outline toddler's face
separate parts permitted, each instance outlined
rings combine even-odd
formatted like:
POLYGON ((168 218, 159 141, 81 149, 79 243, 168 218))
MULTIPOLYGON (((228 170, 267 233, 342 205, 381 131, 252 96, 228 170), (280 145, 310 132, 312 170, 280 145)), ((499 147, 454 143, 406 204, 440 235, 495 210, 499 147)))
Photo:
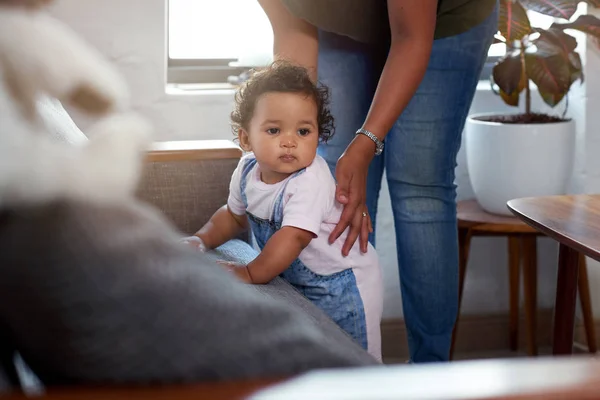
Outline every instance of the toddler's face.
POLYGON ((266 183, 278 183, 293 173, 311 164, 315 158, 319 139, 317 116, 318 112, 317 107, 313 99, 303 94, 271 92, 263 95, 257 100, 253 116, 250 122, 248 131, 241 130, 239 139, 242 146, 246 151, 253 151, 259 165, 261 173, 261 179, 266 183))

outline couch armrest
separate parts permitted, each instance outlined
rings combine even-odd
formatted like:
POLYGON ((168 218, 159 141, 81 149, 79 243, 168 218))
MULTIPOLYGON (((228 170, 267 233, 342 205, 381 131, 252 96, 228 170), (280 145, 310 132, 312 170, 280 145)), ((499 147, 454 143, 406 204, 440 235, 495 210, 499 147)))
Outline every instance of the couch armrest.
POLYGON ((154 143, 146 158, 146 163, 138 191, 138 197, 161 210, 183 234, 192 234, 202 227, 217 209, 227 203, 230 178, 242 154, 241 149, 229 140, 199 140, 197 141, 171 141, 154 143))

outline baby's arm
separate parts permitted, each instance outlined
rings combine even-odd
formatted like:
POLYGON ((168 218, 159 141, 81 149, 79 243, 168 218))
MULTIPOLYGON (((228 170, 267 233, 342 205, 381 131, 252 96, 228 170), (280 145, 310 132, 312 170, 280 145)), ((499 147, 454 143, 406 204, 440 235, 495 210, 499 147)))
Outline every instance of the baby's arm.
POLYGON ((305 230, 289 226, 284 226, 279 230, 269 239, 261 253, 251 262, 246 266, 238 265, 234 266, 232 272, 244 282, 256 284, 263 284, 267 283, 289 267, 294 260, 299 256, 301 252, 310 242, 314 238, 314 234, 305 230))
POLYGON ((248 224, 245 212, 245 205, 242 199, 240 184, 243 166, 245 165, 245 159, 241 159, 230 180, 229 195, 227 203, 214 213, 210 220, 194 235, 201 239, 203 247, 197 244, 191 243, 194 247, 198 247, 202 250, 213 249, 235 238, 248 229, 248 224))
POLYGON ((230 210, 229 206, 225 205, 215 212, 215 213, 211 218, 195 235, 201 239, 206 249, 213 249, 235 238, 242 233, 247 230, 248 225, 246 215, 236 215, 230 210))

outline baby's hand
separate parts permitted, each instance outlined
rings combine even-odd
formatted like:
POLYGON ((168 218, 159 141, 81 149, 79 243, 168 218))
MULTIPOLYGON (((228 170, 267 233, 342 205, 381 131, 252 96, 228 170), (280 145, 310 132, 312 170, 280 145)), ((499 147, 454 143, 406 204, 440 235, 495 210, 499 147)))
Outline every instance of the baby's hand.
POLYGON ((185 237, 179 240, 179 242, 189 246, 197 250, 198 251, 203 253, 207 251, 206 247, 203 241, 197 236, 188 236, 190 237, 185 237))
POLYGON ((229 271, 231 272, 233 269, 238 268, 244 268, 247 266, 243 264, 238 262, 232 261, 221 260, 217 260, 217 263, 223 266, 229 271))
POLYGON ((246 283, 252 283, 252 280, 246 265, 241 263, 232 261, 218 260, 217 263, 223 266, 228 271, 234 274, 237 278, 246 283))

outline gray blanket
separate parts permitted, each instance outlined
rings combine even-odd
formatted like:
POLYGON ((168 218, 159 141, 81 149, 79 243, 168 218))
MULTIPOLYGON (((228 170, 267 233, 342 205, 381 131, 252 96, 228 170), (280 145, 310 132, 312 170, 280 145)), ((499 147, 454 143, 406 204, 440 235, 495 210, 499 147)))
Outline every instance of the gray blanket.
POLYGON ((346 340, 328 341, 327 333, 299 309, 265 295, 255 288, 237 281, 213 261, 215 256, 196 253, 176 242, 180 235, 155 211, 140 204, 107 207, 62 202, 40 207, 0 211, 0 319, 22 357, 45 385, 169 382, 216 380, 284 376, 318 368, 372 365, 376 362, 364 351, 349 351, 346 340))

